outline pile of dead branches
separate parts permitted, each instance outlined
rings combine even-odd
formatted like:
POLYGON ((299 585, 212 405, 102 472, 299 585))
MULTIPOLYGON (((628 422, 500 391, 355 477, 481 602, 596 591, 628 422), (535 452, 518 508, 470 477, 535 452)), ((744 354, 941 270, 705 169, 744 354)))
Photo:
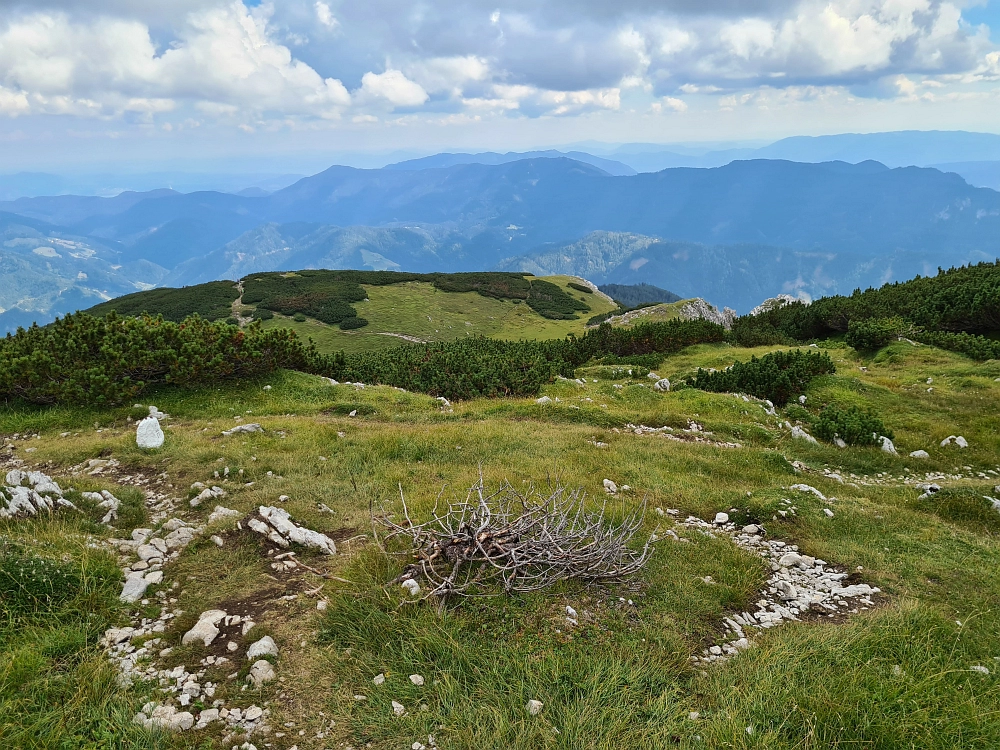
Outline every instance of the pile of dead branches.
POLYGON ((411 542, 408 552, 416 559, 395 582, 413 579, 424 584, 425 598, 438 597, 442 603, 450 597, 538 591, 563 580, 576 579, 590 582, 620 580, 637 573, 652 555, 652 537, 638 550, 629 545, 643 524, 646 503, 617 523, 606 520, 607 498, 599 511, 586 511, 583 492, 557 488, 545 498, 533 490, 521 494, 505 482, 497 491, 487 495, 482 480, 469 490, 465 501, 451 502, 442 513, 436 503, 430 521, 414 523, 400 488, 403 517, 399 522, 384 507, 372 520, 385 550, 393 539, 402 538, 411 542))

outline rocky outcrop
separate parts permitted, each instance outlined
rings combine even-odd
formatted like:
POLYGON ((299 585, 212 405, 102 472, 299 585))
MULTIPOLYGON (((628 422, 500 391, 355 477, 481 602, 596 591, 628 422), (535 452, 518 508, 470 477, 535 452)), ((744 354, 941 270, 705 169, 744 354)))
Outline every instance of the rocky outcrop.
POLYGON ((4 484, 0 489, 0 519, 35 516, 41 513, 50 513, 55 510, 64 508, 75 509, 73 503, 63 497, 63 491, 52 478, 41 472, 15 469, 7 472, 4 484))
POLYGON ((722 326, 728 331, 737 317, 736 311, 725 306, 722 311, 701 298, 695 298, 683 303, 679 310, 679 317, 684 320, 704 319, 722 326))
POLYGON ((292 521, 288 512, 280 508, 269 506, 260 506, 258 510, 259 518, 252 518, 246 522, 249 528, 265 537, 279 546, 286 548, 292 543, 319 550, 320 552, 330 555, 336 554, 336 546, 333 540, 321 533, 302 527, 292 521))
POLYGON ((786 294, 780 294, 775 297, 769 298, 765 300, 760 304, 752 309, 749 314, 755 316, 783 307, 791 303, 798 301, 796 298, 786 294))

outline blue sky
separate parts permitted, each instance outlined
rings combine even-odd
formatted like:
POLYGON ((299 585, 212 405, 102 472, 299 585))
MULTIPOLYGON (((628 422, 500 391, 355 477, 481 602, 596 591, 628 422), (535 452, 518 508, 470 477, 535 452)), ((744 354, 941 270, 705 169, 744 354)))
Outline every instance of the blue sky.
POLYGON ((215 162, 269 168, 356 153, 445 149, 523 149, 585 141, 623 142, 762 141, 792 135, 915 129, 960 129, 996 132, 1000 127, 1000 0, 978 3, 955 0, 550 0, 402 2, 398 0, 85 0, 0 0, 0 141, 4 146, 6 170, 184 166, 215 162))

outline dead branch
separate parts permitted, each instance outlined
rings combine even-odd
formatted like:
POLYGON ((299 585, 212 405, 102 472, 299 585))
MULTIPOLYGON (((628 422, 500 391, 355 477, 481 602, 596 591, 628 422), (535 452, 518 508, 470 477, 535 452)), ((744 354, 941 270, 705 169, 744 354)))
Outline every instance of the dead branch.
POLYGON ((437 501, 430 520, 418 524, 412 519, 400 486, 403 520, 397 523, 386 509, 373 518, 373 528, 380 526, 388 532, 378 542, 384 551, 389 540, 399 537, 409 540, 414 560, 393 583, 422 578, 428 591, 423 598, 436 597, 442 603, 450 597, 538 591, 563 580, 603 581, 620 580, 635 574, 646 564, 652 552, 652 536, 639 551, 629 545, 643 524, 646 503, 616 524, 606 521, 606 497, 598 511, 586 511, 583 491, 558 487, 545 498, 530 490, 522 495, 507 483, 488 495, 481 477, 463 501, 449 503, 445 512, 439 512, 437 501))

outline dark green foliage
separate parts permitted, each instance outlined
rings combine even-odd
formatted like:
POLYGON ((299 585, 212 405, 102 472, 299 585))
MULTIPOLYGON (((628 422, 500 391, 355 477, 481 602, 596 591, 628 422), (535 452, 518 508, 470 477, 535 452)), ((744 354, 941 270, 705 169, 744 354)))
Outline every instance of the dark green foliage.
POLYGON ((961 353, 973 359, 984 361, 990 359, 1000 359, 1000 341, 982 336, 962 332, 958 333, 925 331, 921 332, 914 332, 911 337, 917 341, 944 349, 961 353))
POLYGON ((0 587, 3 617, 7 622, 0 624, 0 630, 6 625, 26 619, 50 614, 78 595, 82 582, 81 571, 74 565, 41 557, 8 542, 0 542, 0 587))
POLYGON ((251 314, 251 318, 254 320, 269 320, 274 318, 274 313, 269 310, 261 308, 256 308, 251 314))
POLYGON ((178 323, 188 316, 196 314, 207 320, 221 320, 232 316, 232 304, 239 296, 239 291, 232 281, 218 281, 184 288, 160 288, 126 295, 95 306, 85 312, 96 317, 106 315, 113 311, 122 316, 137 316, 144 313, 161 314, 165 320, 178 323))
POLYGON ((746 316, 740 320, 747 329, 759 329, 766 333, 776 330, 791 339, 802 341, 848 332, 850 322, 878 318, 901 318, 908 323, 931 331, 982 333, 1000 329, 1000 261, 938 271, 937 276, 916 278, 907 282, 888 284, 878 289, 857 290, 850 296, 824 297, 807 306, 799 301, 754 317, 746 316))
POLYGON ((751 348, 761 346, 792 344, 796 340, 779 330, 767 320, 762 320, 753 316, 744 316, 733 322, 729 337, 732 342, 740 346, 751 348))
MULTIPOLYGON (((572 378, 575 368, 595 358, 612 356, 619 358, 649 357, 661 362, 664 354, 677 351, 692 344, 723 341, 725 332, 722 327, 702 320, 642 324, 630 329, 604 325, 579 338, 570 336, 563 340, 507 342, 478 337, 418 346, 405 346, 346 357, 342 354, 323 358, 322 373, 336 379, 390 385, 452 399, 465 399, 480 396, 527 396, 537 394, 541 386, 557 374, 572 378)), ((639 372, 642 365, 636 365, 633 372, 639 372)))
POLYGON ((369 321, 365 318, 361 317, 348 317, 341 320, 339 326, 341 330, 351 330, 360 328, 368 325, 369 321))
POLYGON ((467 292, 474 291, 484 296, 502 299, 528 299, 531 282, 524 278, 525 274, 511 273, 472 272, 468 273, 440 274, 427 274, 424 280, 430 280, 436 288, 446 292, 467 292))
POLYGON ((416 346, 405 346, 349 357, 334 378, 390 385, 451 399, 533 395, 559 371, 559 363, 548 358, 545 345, 533 342, 508 342, 479 337, 472 337, 456 341, 416 346))
POLYGON ((576 312, 581 311, 589 311, 589 306, 585 303, 574 298, 559 286, 550 282, 542 280, 532 280, 530 286, 527 303, 530 307, 544 317, 551 319, 577 319, 576 312))
POLYGON ((299 322, 306 322, 306 317, 302 312, 297 312, 292 316, 294 321, 299 322))
POLYGON ((847 445, 864 446, 879 445, 878 435, 894 439, 894 433, 885 426, 881 418, 873 412, 854 406, 843 408, 831 405, 823 410, 815 424, 813 432, 819 438, 832 443, 835 437, 840 437, 847 445))
POLYGON ((726 332, 721 326, 702 319, 688 321, 682 320, 642 323, 630 328, 602 324, 598 328, 588 330, 580 339, 570 336, 564 341, 549 342, 549 346, 559 351, 559 356, 574 366, 579 366, 591 359, 612 355, 620 358, 654 353, 669 354, 698 343, 716 343, 724 341, 726 332))
POLYGON ((650 284, 641 283, 632 285, 614 284, 603 284, 598 287, 600 291, 608 295, 622 306, 628 308, 634 308, 645 305, 652 304, 671 303, 683 299, 678 295, 650 284))
POLYGON ((894 341, 908 328, 903 318, 893 317, 891 318, 874 318, 850 321, 847 334, 845 340, 848 345, 861 352, 874 352, 894 341))
POLYGON ((804 392, 809 383, 815 376, 835 373, 835 367, 828 354, 797 351, 774 352, 759 359, 753 356, 749 362, 738 362, 726 370, 709 372, 699 368, 696 378, 688 378, 689 385, 702 390, 717 392, 744 393, 772 401, 776 405, 783 406, 793 397, 804 392))
POLYGON ((589 287, 583 284, 576 282, 568 282, 567 286, 573 289, 581 292, 587 294, 593 294, 593 290, 589 287))
POLYGON ((314 348, 303 345, 289 329, 263 330, 257 322, 242 330, 222 323, 213 323, 194 316, 178 324, 155 317, 121 317, 112 312, 102 319, 76 312, 43 328, 36 326, 0 340, 0 399, 19 397, 34 403, 70 403, 119 404, 132 400, 153 382, 192 386, 233 377, 248 377, 269 372, 281 367, 311 371, 318 360, 314 348))
POLYGON ((368 297, 366 291, 355 281, 343 280, 339 272, 315 272, 304 271, 296 274, 269 273, 253 275, 244 280, 243 304, 256 304, 258 309, 264 309, 290 316, 307 316, 328 324, 335 324, 347 318, 356 317, 356 310, 349 303, 362 301, 368 297))

